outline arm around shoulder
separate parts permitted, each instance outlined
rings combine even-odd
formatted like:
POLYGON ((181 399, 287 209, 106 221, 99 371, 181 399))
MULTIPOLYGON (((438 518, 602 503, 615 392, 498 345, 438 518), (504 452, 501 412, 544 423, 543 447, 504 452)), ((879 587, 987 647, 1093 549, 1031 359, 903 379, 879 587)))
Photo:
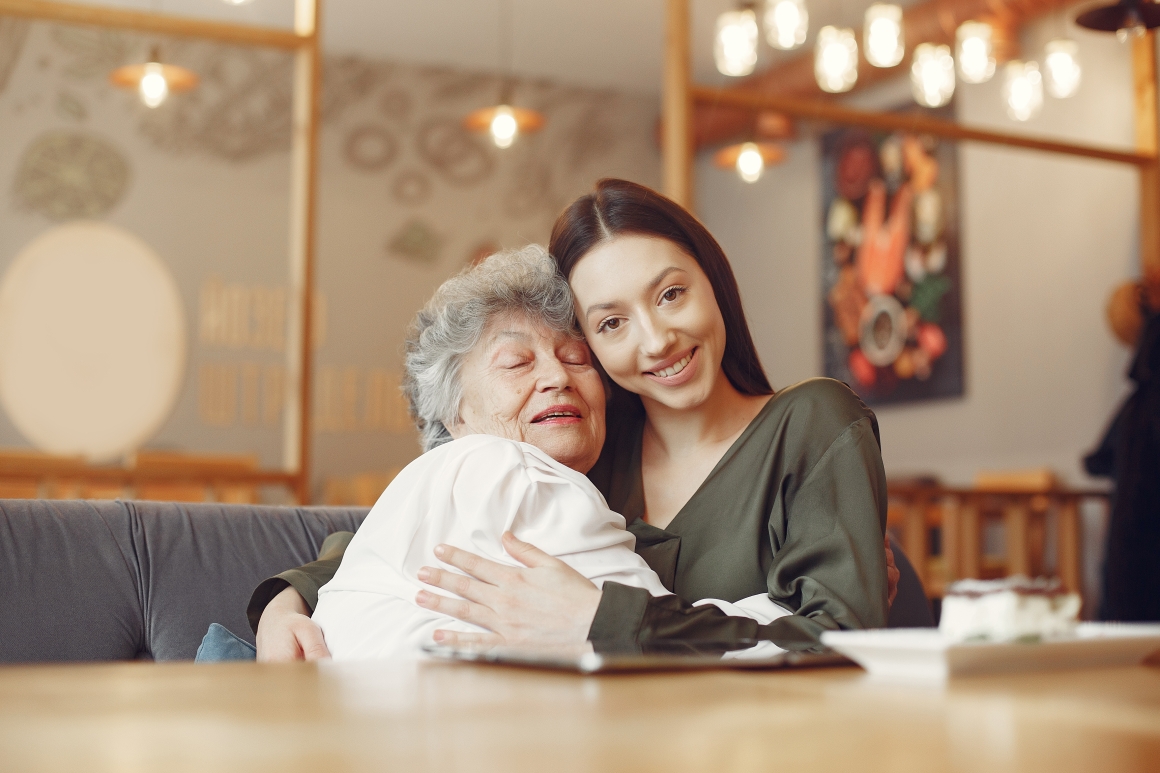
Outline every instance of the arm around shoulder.
POLYGON ((253 593, 247 608, 247 614, 252 630, 257 634, 260 621, 268 605, 288 588, 293 588, 303 603, 302 614, 309 616, 317 604, 318 590, 333 578, 339 567, 346 550, 353 536, 353 532, 334 532, 324 540, 317 560, 306 565, 285 571, 262 582, 253 593))

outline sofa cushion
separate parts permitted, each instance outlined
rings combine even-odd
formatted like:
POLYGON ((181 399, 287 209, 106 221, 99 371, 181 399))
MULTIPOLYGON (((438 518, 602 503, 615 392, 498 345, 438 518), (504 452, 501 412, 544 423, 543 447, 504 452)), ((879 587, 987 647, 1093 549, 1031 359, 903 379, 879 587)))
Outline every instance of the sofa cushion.
POLYGON ((146 648, 132 524, 128 511, 118 502, 19 500, 0 500, 0 662, 103 660, 133 659, 146 648))
POLYGON ((255 641, 246 618, 246 606, 255 587, 267 577, 314 560, 326 536, 335 531, 354 531, 368 512, 365 508, 303 508, 131 501, 123 504, 132 515, 144 603, 144 628, 147 653, 157 660, 192 660, 210 624, 216 621, 251 644, 255 641))
POLYGON ((119 660, 150 657, 159 660, 192 660, 211 622, 218 622, 253 643, 245 612, 251 591, 264 578, 315 559, 324 537, 337 530, 354 531, 368 512, 366 508, 309 508, 152 502, 119 502, 0 500, 0 662, 119 660))

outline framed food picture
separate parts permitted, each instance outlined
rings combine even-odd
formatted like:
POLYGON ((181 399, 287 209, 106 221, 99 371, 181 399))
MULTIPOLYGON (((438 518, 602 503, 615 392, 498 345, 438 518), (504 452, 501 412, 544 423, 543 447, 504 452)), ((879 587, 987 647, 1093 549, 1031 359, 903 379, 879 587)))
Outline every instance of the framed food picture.
POLYGON ((928 136, 906 133, 878 133, 846 127, 825 134, 822 139, 823 248, 822 260, 825 375, 847 382, 871 406, 963 395, 964 373, 956 151, 953 144, 928 136))

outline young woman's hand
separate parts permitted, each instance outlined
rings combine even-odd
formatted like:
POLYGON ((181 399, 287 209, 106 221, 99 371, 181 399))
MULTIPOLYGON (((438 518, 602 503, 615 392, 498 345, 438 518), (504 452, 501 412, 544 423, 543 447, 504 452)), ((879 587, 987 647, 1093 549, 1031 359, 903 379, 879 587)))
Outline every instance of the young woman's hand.
POLYGON ((885 554, 888 585, 888 606, 892 604, 897 594, 900 577, 900 570, 896 567, 895 560, 889 537, 888 535, 885 539, 885 554))
POLYGON ((586 639, 602 593, 592 582, 560 560, 505 532, 502 540, 505 550, 528 568, 505 566, 444 544, 436 548, 436 557, 471 576, 466 576, 432 567, 422 567, 418 578, 428 584, 459 596, 455 599, 424 591, 419 592, 415 600, 420 606, 489 629, 490 634, 436 631, 435 642, 455 646, 509 644, 546 644, 583 643, 586 639))
POLYGON ((263 662, 315 661, 329 658, 330 654, 326 646, 322 630, 309 616, 310 611, 300 594, 291 586, 283 590, 269 602, 261 616, 256 636, 257 660, 263 662))

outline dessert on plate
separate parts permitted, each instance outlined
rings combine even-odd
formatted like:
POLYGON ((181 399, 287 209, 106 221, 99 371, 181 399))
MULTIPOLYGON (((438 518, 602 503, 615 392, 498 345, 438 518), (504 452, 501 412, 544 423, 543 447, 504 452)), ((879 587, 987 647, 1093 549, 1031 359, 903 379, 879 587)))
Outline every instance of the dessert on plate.
POLYGON ((1031 580, 1023 575, 997 580, 960 580, 950 585, 943 602, 939 628, 944 636, 954 641, 1036 641, 1069 635, 1075 630, 1081 603, 1080 595, 1064 591, 1057 579, 1036 578, 1031 580))

